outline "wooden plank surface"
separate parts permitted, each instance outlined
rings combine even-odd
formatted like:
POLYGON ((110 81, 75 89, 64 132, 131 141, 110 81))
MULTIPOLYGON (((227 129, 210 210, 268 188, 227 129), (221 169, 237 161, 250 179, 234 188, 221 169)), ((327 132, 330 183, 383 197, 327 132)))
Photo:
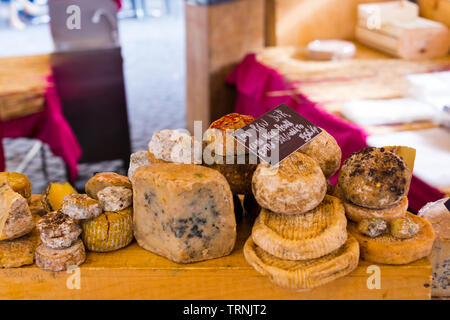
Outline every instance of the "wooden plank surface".
POLYGON ((265 277, 256 272, 245 260, 242 251, 243 244, 250 233, 251 221, 245 221, 238 227, 238 241, 235 249, 230 256, 198 263, 185 265, 177 264, 142 249, 135 243, 121 250, 110 253, 88 253, 87 260, 80 268, 80 289, 68 289, 67 283, 75 276, 66 272, 50 272, 41 270, 34 266, 12 269, 0 269, 0 299, 6 299, 429 299, 431 291, 431 267, 427 258, 409 265, 399 266, 381 265, 381 289, 367 289, 368 276, 367 268, 371 263, 362 261, 356 270, 348 276, 318 288, 301 292, 283 289, 273 284, 265 277))

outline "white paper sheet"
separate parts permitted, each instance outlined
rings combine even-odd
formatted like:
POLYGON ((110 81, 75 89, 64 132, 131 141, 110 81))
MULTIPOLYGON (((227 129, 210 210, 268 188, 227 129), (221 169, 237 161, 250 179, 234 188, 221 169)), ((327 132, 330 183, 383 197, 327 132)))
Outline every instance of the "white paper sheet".
POLYGON ((349 120, 360 125, 379 125, 384 124, 407 123, 417 121, 432 121, 436 115, 438 111, 435 107, 423 102, 409 98, 403 98, 401 99, 367 100, 356 100, 345 102, 341 112, 349 120))

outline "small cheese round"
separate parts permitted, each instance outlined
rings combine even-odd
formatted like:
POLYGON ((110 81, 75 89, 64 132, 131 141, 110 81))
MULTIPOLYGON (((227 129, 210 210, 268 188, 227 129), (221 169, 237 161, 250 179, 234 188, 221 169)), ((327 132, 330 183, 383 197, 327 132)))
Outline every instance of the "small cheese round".
POLYGON ((156 131, 153 135, 148 145, 149 159, 151 163, 165 162, 184 163, 188 164, 191 163, 197 163, 198 160, 201 160, 201 143, 196 141, 186 130, 172 130, 166 129, 164 130, 156 131))
POLYGON ((330 178, 332 176, 336 173, 340 166, 342 154, 341 150, 335 139, 329 133, 322 129, 322 131, 319 135, 315 137, 305 145, 298 150, 314 159, 318 163, 324 174, 326 178, 330 178))
POLYGON ((52 248, 57 249, 65 248, 71 246, 78 238, 81 233, 81 228, 73 219, 59 211, 56 211, 48 213, 39 219, 36 225, 37 228, 40 233, 41 239, 45 246, 52 248))
POLYGON ((91 198, 86 194, 71 194, 64 197, 63 203, 62 207, 61 212, 73 219, 87 219, 94 218, 100 215, 103 211, 100 201, 91 198))
POLYGON ((344 163, 339 173, 338 182, 345 198, 349 201, 359 206, 375 209, 383 209, 394 205, 402 200, 405 195, 407 195, 412 174, 402 159, 394 153, 383 148, 366 148, 356 153, 353 153, 344 163))
POLYGON ((239 155, 248 153, 247 149, 243 146, 237 143, 237 142, 232 136, 235 130, 239 129, 252 122, 255 120, 252 116, 239 114, 240 113, 232 113, 224 116, 213 122, 205 133, 205 139, 206 147, 213 151, 215 154, 224 156, 229 155, 239 155))
POLYGON ((102 172, 104 173, 99 173, 95 175, 89 179, 85 186, 85 191, 90 197, 94 199, 98 199, 97 193, 105 188, 114 186, 121 187, 125 187, 132 190, 132 186, 130 180, 125 176, 120 175, 116 173, 110 172, 102 172))
POLYGON ((253 176, 252 183, 252 187, 255 198, 261 207, 266 208, 276 213, 289 214, 300 214, 305 213, 314 208, 324 199, 327 189, 326 179, 321 169, 315 160, 304 154, 299 152, 295 152, 276 166, 271 166, 265 163, 259 164, 253 176))
POLYGON ((102 207, 104 211, 108 211, 115 212, 123 210, 131 206, 133 202, 132 199, 132 190, 124 187, 107 187, 97 193, 98 198, 102 207))
POLYGON ((83 230, 82 238, 88 250, 96 252, 107 252, 117 250, 126 246, 133 240, 133 211, 131 207, 118 212, 106 212, 95 219, 84 220, 80 223, 83 230))
POLYGON ((82 241, 79 238, 72 246, 62 249, 56 249, 50 248, 42 244, 37 247, 35 256, 36 264, 39 268, 46 270, 53 271, 61 271, 66 270, 70 267, 75 266, 79 266, 85 261, 86 257, 85 249, 82 241))

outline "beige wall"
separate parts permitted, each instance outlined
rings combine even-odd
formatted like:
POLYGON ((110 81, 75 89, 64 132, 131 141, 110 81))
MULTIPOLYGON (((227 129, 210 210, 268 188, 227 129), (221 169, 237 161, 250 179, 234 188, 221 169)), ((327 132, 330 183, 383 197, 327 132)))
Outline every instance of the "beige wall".
POLYGON ((315 39, 353 39, 357 15, 356 13, 357 3, 380 2, 383 0, 266 0, 266 33, 267 45, 303 45, 315 39))

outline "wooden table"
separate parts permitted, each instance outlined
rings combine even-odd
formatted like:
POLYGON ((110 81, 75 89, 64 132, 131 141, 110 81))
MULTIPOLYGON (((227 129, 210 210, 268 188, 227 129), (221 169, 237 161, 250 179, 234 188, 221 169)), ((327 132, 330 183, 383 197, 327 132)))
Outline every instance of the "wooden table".
POLYGON ((110 253, 88 253, 87 262, 80 267, 80 289, 69 289, 67 285, 75 275, 64 272, 47 272, 32 266, 15 269, 0 269, 0 299, 7 299, 430 299, 431 289, 431 266, 428 260, 424 259, 408 265, 400 266, 380 265, 381 273, 381 289, 369 290, 366 285, 369 275, 366 268, 372 263, 361 261, 357 269, 347 276, 316 289, 300 292, 283 289, 273 284, 265 277, 256 272, 245 260, 242 251, 243 243, 250 233, 251 221, 244 221, 238 228, 238 239, 236 247, 231 255, 223 258, 187 265, 177 264, 142 249, 135 243, 121 250, 110 253))

